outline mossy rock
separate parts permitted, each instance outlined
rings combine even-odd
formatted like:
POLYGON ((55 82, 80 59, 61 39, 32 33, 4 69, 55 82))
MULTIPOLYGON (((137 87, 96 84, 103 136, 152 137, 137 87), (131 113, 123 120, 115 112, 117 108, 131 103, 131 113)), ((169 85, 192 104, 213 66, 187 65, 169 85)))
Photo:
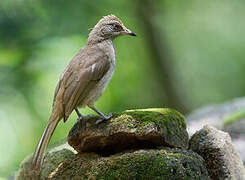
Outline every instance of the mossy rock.
POLYGON ((197 154, 191 151, 186 150, 174 149, 161 149, 157 150, 139 150, 134 152, 122 153, 116 154, 109 157, 101 157, 95 154, 87 153, 83 153, 76 155, 71 156, 60 164, 53 172, 46 176, 52 179, 108 179, 106 180, 115 179, 160 179, 164 180, 179 179, 209 179, 207 171, 204 164, 204 160, 197 154))
POLYGON ((188 135, 186 129, 185 117, 175 110, 166 108, 157 109, 146 109, 132 110, 118 113, 114 113, 111 119, 100 124, 94 124, 99 117, 93 117, 85 119, 86 123, 80 121, 75 124, 71 130, 68 137, 68 142, 77 152, 94 152, 105 155, 108 155, 130 149, 151 148, 162 146, 184 148, 184 149, 188 147, 188 135))
POLYGON ((206 125, 202 129, 198 131, 191 137, 190 144, 190 149, 196 152, 204 158, 209 174, 212 179, 221 179, 219 180, 228 179, 232 179, 245 180, 245 170, 241 159, 238 153, 232 144, 231 138, 228 133, 218 130, 211 126, 206 125))
POLYGON ((17 175, 17 179, 97 179, 194 179, 207 179, 207 172, 203 163, 203 159, 198 155, 191 151, 178 149, 169 149, 172 148, 187 148, 188 142, 188 136, 184 116, 172 109, 146 109, 142 110, 132 110, 113 114, 113 118, 98 125, 95 123, 98 117, 91 117, 81 121, 77 122, 71 130, 68 137, 69 144, 73 146, 79 153, 78 154, 65 142, 62 144, 57 143, 53 149, 49 149, 45 156, 43 167, 39 176, 35 172, 30 170, 31 156, 25 159, 17 175), (163 148, 164 145, 171 148, 163 148))
POLYGON ((66 159, 69 157, 70 157, 76 153, 68 144, 66 141, 63 140, 59 142, 54 144, 55 145, 51 145, 45 155, 43 166, 43 167, 39 176, 36 171, 30 169, 32 159, 33 155, 32 154, 26 157, 21 164, 20 168, 15 178, 15 179, 20 180, 32 180, 39 179, 45 177, 47 177, 47 175, 53 172, 58 166, 61 163, 66 159))
POLYGON ((122 179, 146 179, 177 180, 187 179, 204 180, 209 179, 208 172, 207 172, 203 158, 197 154, 189 150, 182 150, 176 148, 172 149, 164 147, 160 147, 157 149, 142 150, 123 152, 106 157, 99 156, 98 154, 92 153, 84 153, 74 154, 67 149, 62 149, 47 153, 45 157, 43 168, 39 177, 28 169, 28 167, 31 162, 31 157, 27 158, 22 165, 22 167, 17 176, 17 180, 32 180, 38 179, 42 180, 47 179, 57 180, 64 179, 71 179, 75 180, 88 179, 99 179, 103 180, 122 179))

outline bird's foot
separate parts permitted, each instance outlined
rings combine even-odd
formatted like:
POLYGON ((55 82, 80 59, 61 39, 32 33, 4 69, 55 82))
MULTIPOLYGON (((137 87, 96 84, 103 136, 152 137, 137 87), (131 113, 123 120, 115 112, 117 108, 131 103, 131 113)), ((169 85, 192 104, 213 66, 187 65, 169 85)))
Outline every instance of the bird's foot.
POLYGON ((93 114, 89 114, 85 116, 82 115, 78 117, 77 122, 81 121, 85 119, 87 119, 94 116, 93 114))
POLYGON ((96 121, 96 124, 99 124, 107 120, 108 120, 113 117, 113 114, 109 113, 111 114, 105 115, 100 119, 96 121))
POLYGON ((93 114, 89 114, 85 116, 82 116, 86 119, 96 116, 93 114))
POLYGON ((84 116, 80 116, 77 118, 77 122, 79 122, 83 120, 84 116))

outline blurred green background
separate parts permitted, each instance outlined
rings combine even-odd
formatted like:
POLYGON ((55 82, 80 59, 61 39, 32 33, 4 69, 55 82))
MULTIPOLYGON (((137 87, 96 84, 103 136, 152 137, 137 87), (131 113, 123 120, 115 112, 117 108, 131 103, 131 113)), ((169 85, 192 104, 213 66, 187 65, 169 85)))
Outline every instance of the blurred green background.
MULTIPOLYGON (((185 114, 196 108, 207 104, 218 103, 236 97, 245 96, 245 84, 244 80, 245 72, 245 25, 244 21, 245 13, 245 0, 208 0, 204 1, 198 0, 188 0, 184 1, 176 0, 137 0, 133 1, 129 0, 79 0, 68 1, 64 0, 0 0, 0 146, 0 176, 8 177, 16 170, 24 157, 33 152, 49 117, 55 86, 61 73, 72 58, 86 42, 89 29, 93 27, 103 15, 114 14, 120 18, 128 28, 136 33, 139 37, 121 37, 115 40, 115 44, 117 52, 117 66, 114 76, 105 93, 97 103, 97 107, 104 113, 129 109, 153 107, 172 107, 185 114)), ((61 122, 55 132, 51 143, 67 136, 69 130, 76 121, 76 116, 74 112, 66 123, 61 122)), ((82 113, 91 113, 87 108, 82 113)))

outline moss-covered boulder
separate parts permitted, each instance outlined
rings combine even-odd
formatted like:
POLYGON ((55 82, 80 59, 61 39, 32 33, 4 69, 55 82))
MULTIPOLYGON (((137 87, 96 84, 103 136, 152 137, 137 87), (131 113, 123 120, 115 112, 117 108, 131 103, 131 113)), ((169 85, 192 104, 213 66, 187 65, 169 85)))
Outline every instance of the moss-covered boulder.
POLYGON ((75 124, 69 133, 68 141, 72 148, 66 142, 53 148, 46 153, 40 175, 30 170, 31 156, 26 159, 22 164, 16 179, 111 179, 208 179, 207 171, 204 164, 204 160, 197 154, 186 149, 188 146, 188 136, 184 117, 177 111, 170 109, 145 109, 143 110, 134 110, 118 113, 114 113, 112 119, 99 124, 95 124, 99 117, 89 117, 75 124), (79 153, 74 152, 74 148, 79 153))
POLYGON ((113 179, 159 179, 163 180, 190 179, 200 179, 204 180, 209 179, 203 158, 197 154, 189 150, 173 149, 163 147, 156 149, 131 151, 115 154, 108 157, 103 157, 93 153, 83 153, 75 154, 71 151, 67 149, 62 149, 54 151, 48 152, 45 158, 44 164, 40 176, 32 175, 28 169, 28 167, 31 161, 31 158, 26 159, 22 166, 22 168, 17 176, 17 179, 25 180, 38 179, 42 180, 47 179, 57 180, 64 179, 85 179, 104 179, 108 180, 113 179), (28 174, 23 172, 29 172, 28 174))
POLYGON ((94 152, 105 155, 109 155, 129 149, 151 148, 161 146, 184 148, 188 148, 188 136, 184 116, 174 110, 165 108, 167 109, 148 109, 134 110, 118 113, 114 113, 111 119, 100 124, 94 124, 99 117, 94 117, 86 119, 86 123, 80 121, 75 124, 71 130, 68 137, 68 142, 77 152, 94 152))
POLYGON ((242 161, 237 152, 232 144, 230 135, 211 126, 204 126, 201 130, 196 132, 191 138, 190 143, 190 149, 202 156, 205 160, 207 169, 208 169, 210 177, 213 179, 221 179, 219 180, 228 179, 234 179, 245 180, 245 170, 242 161))
POLYGON ((204 160, 198 155, 190 151, 185 150, 173 149, 163 149, 159 150, 139 150, 134 152, 122 153, 116 154, 109 157, 101 157, 96 155, 88 154, 81 154, 72 156, 62 163, 49 177, 52 179, 120 179, 160 179, 164 180, 179 179, 209 179, 207 171, 204 164, 204 160))
POLYGON ((46 153, 45 156, 42 171, 41 169, 41 174, 36 174, 36 171, 31 170, 30 167, 32 160, 32 155, 27 156, 23 161, 21 164, 20 169, 17 174, 15 179, 20 180, 26 180, 44 179, 44 177, 49 177, 46 175, 48 175, 54 171, 61 163, 69 157, 75 154, 76 152, 69 146, 67 142, 63 140, 59 142, 54 145, 52 145, 46 153))

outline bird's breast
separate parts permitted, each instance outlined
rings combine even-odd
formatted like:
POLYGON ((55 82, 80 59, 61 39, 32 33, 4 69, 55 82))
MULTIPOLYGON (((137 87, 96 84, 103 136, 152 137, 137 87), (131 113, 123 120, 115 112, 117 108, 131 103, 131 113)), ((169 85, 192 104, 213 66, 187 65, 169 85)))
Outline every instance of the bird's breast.
POLYGON ((107 86, 113 75, 115 69, 116 63, 116 54, 113 42, 110 40, 108 40, 101 44, 102 47, 103 45, 103 50, 105 54, 106 54, 109 59, 108 59, 110 63, 110 67, 108 71, 104 76, 99 82, 98 84, 102 92, 100 93, 102 94, 107 86))
POLYGON ((104 52, 109 59, 110 65, 109 69, 102 78, 91 91, 89 94, 89 95, 86 100, 86 104, 88 103, 92 104, 102 95, 111 79, 114 73, 114 72, 116 65, 116 55, 113 43, 112 44, 112 40, 111 42, 107 42, 103 43, 103 47, 102 47, 104 52))
POLYGON ((101 49, 109 59, 109 61, 113 64, 115 64, 116 57, 116 53, 113 42, 111 41, 113 40, 108 40, 104 41, 102 43, 98 44, 100 50, 101 49))

